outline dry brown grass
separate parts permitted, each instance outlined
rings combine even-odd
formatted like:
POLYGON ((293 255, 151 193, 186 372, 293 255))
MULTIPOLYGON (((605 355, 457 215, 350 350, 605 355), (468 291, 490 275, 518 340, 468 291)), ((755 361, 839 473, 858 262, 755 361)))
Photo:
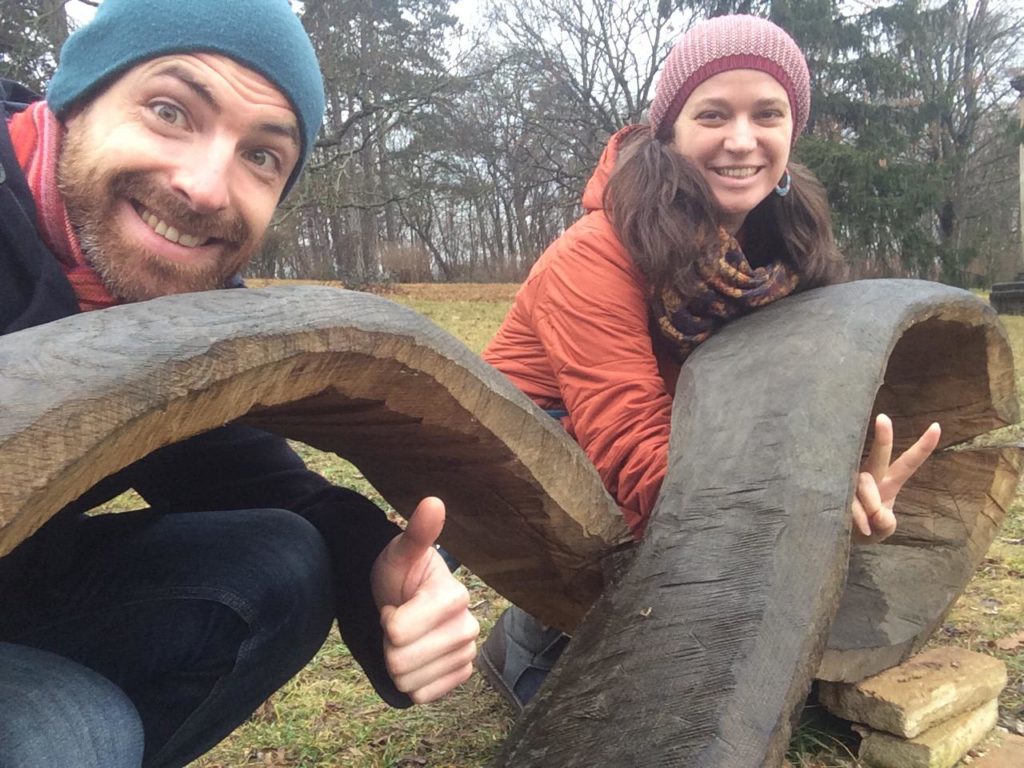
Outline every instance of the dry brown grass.
MULTIPOLYGON (((368 287, 370 292, 398 300, 496 302, 511 302, 520 286, 518 283, 389 283, 368 287)), ((320 280, 287 280, 260 278, 246 278, 246 284, 252 288, 261 288, 277 285, 321 285, 339 288, 346 288, 342 281, 320 280)))

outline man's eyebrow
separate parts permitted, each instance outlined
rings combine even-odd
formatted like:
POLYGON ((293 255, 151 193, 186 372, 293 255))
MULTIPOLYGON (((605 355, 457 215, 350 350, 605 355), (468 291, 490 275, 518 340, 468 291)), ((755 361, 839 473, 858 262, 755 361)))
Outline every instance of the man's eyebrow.
POLYGON ((216 112, 220 114, 221 108, 207 85, 194 78, 188 70, 181 66, 173 63, 156 71, 154 75, 161 76, 169 76, 179 80, 191 90, 216 112))
POLYGON ((296 147, 300 146, 300 141, 297 127, 291 123, 264 123, 259 126, 260 131, 282 136, 291 140, 296 147))
MULTIPOLYGON (((185 68, 177 64, 171 63, 155 72, 155 76, 170 76, 182 82, 219 115, 222 111, 220 105, 206 84, 198 80, 185 68)), ((268 123, 260 124, 259 129, 264 132, 282 136, 288 139, 296 146, 300 146, 300 139, 297 127, 291 123, 268 123)))

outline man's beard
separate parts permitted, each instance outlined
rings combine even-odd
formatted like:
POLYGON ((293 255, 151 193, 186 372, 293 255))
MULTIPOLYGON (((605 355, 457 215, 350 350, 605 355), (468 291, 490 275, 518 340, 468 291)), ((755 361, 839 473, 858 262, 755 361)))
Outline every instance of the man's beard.
POLYGON ((121 301, 139 301, 163 295, 221 288, 245 265, 258 246, 260 241, 251 238, 251 229, 237 213, 221 212, 200 215, 146 172, 102 168, 102 163, 92 161, 84 135, 70 132, 66 135, 58 167, 58 184, 71 222, 85 257, 111 293, 121 301), (128 200, 140 214, 140 206, 176 227, 180 231, 219 242, 219 257, 198 263, 180 262, 153 254, 128 238, 118 225, 116 214, 120 205, 128 200))

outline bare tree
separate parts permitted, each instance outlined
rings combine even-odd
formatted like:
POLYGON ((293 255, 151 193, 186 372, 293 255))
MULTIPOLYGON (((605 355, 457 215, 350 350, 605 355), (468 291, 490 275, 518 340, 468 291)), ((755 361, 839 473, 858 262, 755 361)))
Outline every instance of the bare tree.
POLYGON ((596 0, 525 0, 517 3, 491 2, 488 13, 493 27, 504 42, 508 53, 530 64, 536 83, 537 115, 530 129, 537 139, 537 164, 548 166, 578 196, 608 137, 620 128, 641 119, 652 97, 656 75, 675 36, 692 22, 693 14, 654 0, 623 0, 613 3, 596 0))

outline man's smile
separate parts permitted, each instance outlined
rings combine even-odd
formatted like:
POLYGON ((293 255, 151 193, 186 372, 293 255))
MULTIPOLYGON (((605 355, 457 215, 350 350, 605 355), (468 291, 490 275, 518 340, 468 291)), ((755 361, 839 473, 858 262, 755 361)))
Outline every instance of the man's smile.
POLYGON ((170 225, 151 211, 137 203, 133 203, 133 206, 140 217, 154 232, 169 241, 188 248, 192 248, 207 244, 211 238, 203 237, 180 231, 172 225, 170 225))

